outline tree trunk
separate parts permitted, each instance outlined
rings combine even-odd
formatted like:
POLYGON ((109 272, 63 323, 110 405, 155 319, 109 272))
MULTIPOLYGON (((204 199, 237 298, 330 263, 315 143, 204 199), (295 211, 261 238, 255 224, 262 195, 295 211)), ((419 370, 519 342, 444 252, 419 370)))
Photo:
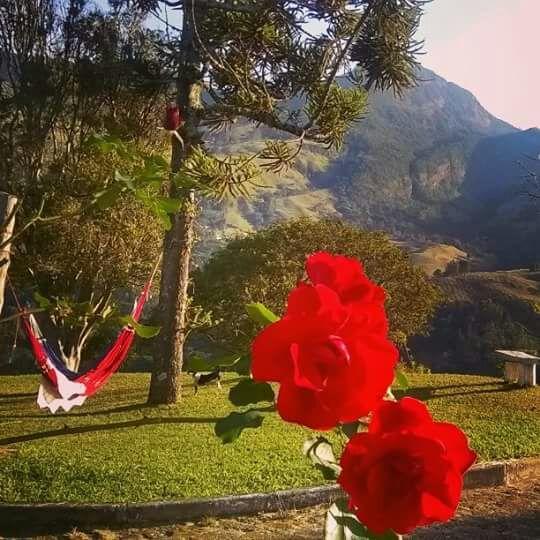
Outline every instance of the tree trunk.
POLYGON ((167 233, 164 244, 164 258, 162 269, 160 296, 161 320, 161 338, 158 342, 159 346, 154 355, 154 365, 148 401, 155 404, 160 403, 175 403, 179 401, 181 396, 181 376, 183 361, 183 351, 186 334, 188 299, 189 269, 194 236, 193 232, 195 217, 195 203, 192 199, 189 203, 190 208, 175 216, 172 229, 167 233))
POLYGON ((5 287, 10 260, 10 254, 11 242, 8 242, 13 233, 15 218, 14 212, 17 202, 16 197, 0 191, 0 312, 1 314, 4 302, 5 287))
MULTIPOLYGON (((171 230, 167 232, 164 240, 162 269, 160 288, 160 313, 161 331, 154 355, 154 364, 149 393, 148 402, 154 404, 169 404, 178 402, 181 397, 181 376, 183 361, 183 352, 186 336, 187 314, 189 301, 188 290, 191 255, 194 238, 194 227, 196 215, 196 203, 194 193, 179 192, 171 181, 169 191, 170 196, 183 198, 186 202, 181 211, 174 216, 171 230)), ((173 173, 180 169, 185 158, 189 156, 192 149, 202 141, 199 127, 202 104, 201 96, 203 87, 200 60, 195 47, 192 24, 193 18, 192 8, 185 5, 184 10, 181 50, 182 62, 177 84, 177 102, 182 111, 185 120, 181 130, 183 144, 173 135, 172 140, 172 152, 171 169, 173 173)))

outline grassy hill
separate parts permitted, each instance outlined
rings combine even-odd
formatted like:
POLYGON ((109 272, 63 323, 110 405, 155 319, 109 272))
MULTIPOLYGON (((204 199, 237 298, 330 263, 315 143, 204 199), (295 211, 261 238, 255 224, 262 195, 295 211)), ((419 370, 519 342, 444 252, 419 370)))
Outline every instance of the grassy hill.
POLYGON ((428 276, 432 276, 437 271, 443 273, 451 262, 467 258, 467 253, 451 245, 443 244, 434 244, 417 251, 413 251, 410 256, 412 262, 423 269, 428 276))
POLYGON ((514 270, 512 271, 484 272, 477 272, 456 276, 442 278, 436 281, 444 292, 448 302, 465 302, 474 303, 482 299, 490 298, 502 302, 516 302, 531 306, 540 304, 540 272, 533 272, 526 270, 514 270))
MULTIPOLYGON (((223 445, 213 432, 215 421, 231 411, 226 392, 235 379, 228 377, 221 393, 216 387, 204 388, 195 396, 190 385, 185 386, 182 404, 172 406, 150 407, 145 405, 149 379, 148 374, 116 374, 104 389, 81 408, 66 414, 49 415, 39 410, 34 402, 39 375, 0 377, 0 448, 9 448, 14 452, 0 452, 0 502, 131 502, 269 491, 322 484, 321 476, 301 454, 302 442, 313 433, 309 430, 282 422, 275 414, 269 415, 259 430, 246 430, 234 444, 223 445)), ((467 432, 481 460, 505 459, 540 454, 540 424, 537 417, 540 406, 540 388, 517 389, 493 378, 446 375, 410 374, 407 393, 425 401, 436 418, 457 423, 467 432)), ((329 436, 337 446, 344 441, 331 432, 329 436)))

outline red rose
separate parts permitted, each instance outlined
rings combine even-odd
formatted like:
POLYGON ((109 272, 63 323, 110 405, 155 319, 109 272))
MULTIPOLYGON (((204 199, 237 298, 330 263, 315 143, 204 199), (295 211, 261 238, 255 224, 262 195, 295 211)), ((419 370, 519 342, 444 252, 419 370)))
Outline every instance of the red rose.
MULTIPOLYGON (((369 413, 381 400, 392 382, 398 354, 395 346, 386 338, 386 331, 381 331, 381 325, 372 324, 384 317, 384 311, 380 303, 371 301, 363 303, 358 298, 353 302, 343 302, 337 291, 324 284, 311 285, 301 282, 289 295, 287 308, 283 318, 264 329, 255 339, 252 348, 252 372, 254 379, 280 383, 277 405, 279 414, 284 420, 320 430, 331 429, 340 423, 351 422, 369 413)), ((334 270, 339 275, 339 260, 334 270)), ((353 289, 357 284, 351 283, 353 289)))
POLYGON ((319 252, 308 256, 306 263, 306 271, 311 281, 315 286, 321 284, 327 286, 336 292, 343 304, 353 306, 356 317, 366 317, 365 321, 375 332, 388 333, 388 324, 384 306, 386 295, 384 289, 372 282, 365 274, 361 263, 357 259, 332 255, 326 252, 319 252))
POLYGON ((452 518, 459 502, 463 475, 476 459, 476 455, 469 447, 465 434, 452 423, 434 422, 426 406, 421 402, 412 398, 404 398, 397 402, 383 402, 375 412, 367 433, 356 434, 348 443, 341 458, 342 471, 338 481, 350 497, 350 506, 363 524, 376 534, 391 530, 399 534, 407 534, 416 527, 452 518))
POLYGON ((318 252, 308 256, 306 263, 306 271, 313 285, 323 284, 333 289, 344 303, 357 302, 373 302, 383 304, 385 299, 385 293, 383 289, 375 284, 365 275, 362 264, 356 259, 338 255, 332 255, 326 252, 318 252))

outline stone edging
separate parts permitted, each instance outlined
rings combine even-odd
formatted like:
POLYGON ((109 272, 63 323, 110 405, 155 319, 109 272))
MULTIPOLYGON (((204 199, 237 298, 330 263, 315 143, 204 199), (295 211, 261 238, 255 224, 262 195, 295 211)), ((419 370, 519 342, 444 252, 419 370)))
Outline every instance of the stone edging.
MULTIPOLYGON (((173 501, 125 504, 76 504, 56 503, 34 504, 0 504, 0 534, 8 535, 23 531, 28 534, 32 531, 45 530, 49 533, 70 530, 74 528, 93 529, 102 527, 113 528, 152 525, 162 525, 192 521, 206 517, 227 517, 281 511, 312 506, 333 501, 342 495, 341 489, 335 485, 307 488, 215 498, 188 499, 181 501, 173 501)), ((506 485, 529 479, 540 474, 540 457, 486 463, 474 466, 465 476, 464 489, 506 485)))

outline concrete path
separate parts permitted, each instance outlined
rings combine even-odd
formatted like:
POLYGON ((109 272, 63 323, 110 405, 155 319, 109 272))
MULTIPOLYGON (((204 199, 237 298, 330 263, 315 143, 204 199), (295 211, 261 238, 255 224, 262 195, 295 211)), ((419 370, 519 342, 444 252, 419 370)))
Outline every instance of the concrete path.
MULTIPOLYGON (((451 523, 415 531, 414 540, 441 540, 445 539, 476 540, 540 540, 540 478, 517 486, 469 490, 465 492, 456 518, 451 523)), ((132 539, 136 540, 168 538, 175 540, 266 540, 270 539, 283 540, 306 540, 321 539, 325 508, 320 506, 303 510, 234 519, 206 520, 196 524, 192 523, 174 526, 142 529, 130 529, 118 531, 92 531, 84 532, 74 531, 68 535, 58 536, 39 536, 43 540, 123 540, 132 539)))

